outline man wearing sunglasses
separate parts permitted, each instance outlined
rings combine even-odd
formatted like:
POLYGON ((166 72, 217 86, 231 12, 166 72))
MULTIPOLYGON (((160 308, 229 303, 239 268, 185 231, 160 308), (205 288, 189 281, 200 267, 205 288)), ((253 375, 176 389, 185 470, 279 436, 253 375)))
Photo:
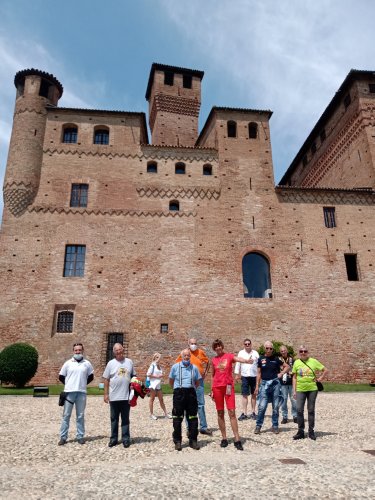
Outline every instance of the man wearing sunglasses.
POLYGON ((246 338, 244 341, 244 348, 238 354, 239 357, 249 360, 249 364, 236 362, 234 373, 235 373, 237 382, 241 379, 242 408, 242 412, 238 420, 241 421, 251 418, 256 419, 255 409, 256 405, 256 397, 255 392, 257 372, 257 363, 259 356, 258 352, 252 349, 252 343, 250 339, 246 338), (247 415, 248 399, 249 395, 251 395, 251 413, 247 415))
POLYGON ((272 403, 272 430, 275 434, 279 434, 279 426, 280 382, 284 374, 289 372, 290 368, 288 364, 279 359, 274 353, 272 342, 266 341, 264 345, 265 349, 265 355, 260 356, 258 360, 258 370, 255 394, 259 394, 258 414, 256 422, 255 434, 260 434, 269 401, 272 403))

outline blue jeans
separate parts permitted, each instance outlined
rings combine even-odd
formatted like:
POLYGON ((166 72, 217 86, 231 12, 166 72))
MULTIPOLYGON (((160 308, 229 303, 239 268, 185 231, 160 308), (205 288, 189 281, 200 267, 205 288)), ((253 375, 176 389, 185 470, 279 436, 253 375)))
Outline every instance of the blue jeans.
MULTIPOLYGON (((203 380, 199 380, 199 386, 195 388, 197 397, 198 405, 198 415, 200 427, 200 430, 207 430, 208 425, 207 424, 206 416, 205 411, 204 387, 204 383, 203 380)), ((186 425, 188 428, 188 423, 186 419, 186 425)))
POLYGON ((265 414, 267 409, 268 403, 272 402, 272 427, 278 428, 279 420, 279 409, 280 387, 281 385, 278 378, 268 381, 262 381, 259 390, 259 397, 258 414, 256 422, 256 427, 262 427, 264 420, 265 414))
POLYGON ((69 392, 65 401, 62 420, 60 431, 60 438, 66 440, 67 440, 71 415, 73 410, 74 404, 76 408, 76 438, 79 439, 83 438, 85 433, 84 417, 84 413, 86 405, 86 393, 80 392, 69 392))
POLYGON ((281 394, 282 398, 281 405, 282 417, 286 419, 288 418, 288 396, 291 402, 291 409, 292 417, 295 418, 297 417, 297 410, 296 401, 293 397, 293 386, 291 385, 285 385, 281 384, 281 394))

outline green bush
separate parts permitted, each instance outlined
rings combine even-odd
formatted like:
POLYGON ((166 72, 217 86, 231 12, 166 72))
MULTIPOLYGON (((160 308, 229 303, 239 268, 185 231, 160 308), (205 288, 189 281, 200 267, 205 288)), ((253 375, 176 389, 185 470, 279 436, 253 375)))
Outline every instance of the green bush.
POLYGON ((25 343, 15 343, 4 348, 0 354, 0 378, 1 382, 12 384, 18 387, 24 387, 27 382, 35 375, 38 367, 38 351, 32 346, 25 343))
MULTIPOLYGON (((276 341, 272 340, 272 342, 274 350, 274 354, 279 356, 280 354, 280 348, 283 344, 287 348, 289 356, 295 357, 295 352, 293 347, 280 341, 276 341)), ((265 353, 265 349, 263 344, 259 347, 258 351, 260 355, 264 355, 265 353)))

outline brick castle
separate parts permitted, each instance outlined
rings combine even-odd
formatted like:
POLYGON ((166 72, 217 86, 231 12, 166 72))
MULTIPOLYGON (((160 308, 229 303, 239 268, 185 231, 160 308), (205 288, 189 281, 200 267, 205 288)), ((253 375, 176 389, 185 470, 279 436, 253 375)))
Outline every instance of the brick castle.
POLYGON ((141 375, 148 366, 154 351, 161 351, 166 368, 193 335, 210 351, 212 340, 222 338, 228 351, 239 351, 244 337, 250 337, 256 347, 268 339, 280 340, 297 348, 302 342, 310 347, 310 352, 329 368, 331 381, 373 381, 375 376, 374 344, 375 330, 375 233, 374 214, 375 192, 375 72, 351 70, 278 185, 274 184, 269 123, 272 113, 267 110, 213 107, 200 134, 198 128, 203 72, 153 63, 145 95, 149 105, 149 124, 152 138, 149 143, 145 113, 57 107, 64 88, 53 75, 33 69, 18 72, 15 77, 17 94, 4 188, 4 210, 0 241, 0 268, 2 287, 0 322, 0 348, 17 341, 29 342, 39 350, 40 364, 34 383, 56 382, 59 369, 70 354, 73 342, 82 341, 99 379, 115 341, 122 341, 141 375))

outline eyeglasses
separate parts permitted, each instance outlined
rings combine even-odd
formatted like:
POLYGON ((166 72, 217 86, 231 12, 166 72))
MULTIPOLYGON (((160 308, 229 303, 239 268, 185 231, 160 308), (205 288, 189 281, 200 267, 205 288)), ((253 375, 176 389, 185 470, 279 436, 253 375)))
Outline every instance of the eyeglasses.
MULTIPOLYGON (((265 350, 273 350, 273 347, 265 347, 265 350)), ((300 350, 300 352, 301 352, 301 351, 300 350)))
POLYGON ((299 353, 308 353, 308 351, 306 350, 299 350, 299 353))
POLYGON ((243 345, 247 346, 251 346, 251 343, 246 343, 243 345))

